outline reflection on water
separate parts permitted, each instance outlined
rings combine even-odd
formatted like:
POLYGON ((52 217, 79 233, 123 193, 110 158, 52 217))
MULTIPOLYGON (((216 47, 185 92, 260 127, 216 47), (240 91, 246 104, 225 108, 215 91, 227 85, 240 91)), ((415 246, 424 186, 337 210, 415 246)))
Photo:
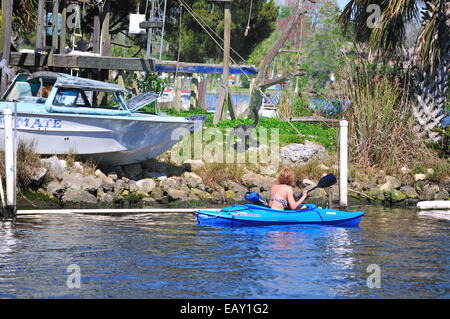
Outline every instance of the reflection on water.
POLYGON ((232 228, 198 226, 195 217, 189 214, 152 214, 115 216, 73 215, 31 216, 19 218, 14 229, 8 222, 0 222, 0 298, 255 298, 449 298, 448 256, 448 220, 418 213, 414 210, 363 207, 367 212, 358 228, 343 228, 305 225, 232 228), (80 267, 81 289, 68 289, 66 282, 68 277, 67 266, 75 263, 80 267), (368 268, 370 264, 379 265, 381 272, 381 288, 371 290, 367 286, 368 268))

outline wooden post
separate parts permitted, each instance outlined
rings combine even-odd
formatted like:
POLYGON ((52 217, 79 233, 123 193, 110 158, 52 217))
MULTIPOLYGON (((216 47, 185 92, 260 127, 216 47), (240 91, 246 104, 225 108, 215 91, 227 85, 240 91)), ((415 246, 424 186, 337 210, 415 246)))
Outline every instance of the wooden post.
POLYGON ((40 49, 42 48, 44 43, 43 44, 44 35, 43 37, 44 23, 45 18, 44 20, 45 9, 44 11, 45 4, 45 0, 39 0, 38 7, 37 28, 36 40, 35 47, 36 49, 40 49))
POLYGON ((66 39, 66 23, 67 7, 66 0, 61 0, 61 31, 59 45, 59 52, 60 54, 64 54, 65 53, 66 39))
POLYGON ((93 29, 92 41, 93 53, 99 53, 100 51, 100 13, 98 7, 96 7, 95 10, 95 12, 93 24, 94 24, 93 29))
MULTIPOLYGON (((232 96, 230 92, 231 91, 228 91, 227 96, 227 101, 228 109, 230 114, 230 118, 233 120, 236 120, 237 118, 236 114, 236 110, 232 100, 232 96)), ((226 112, 226 107, 225 109, 224 115, 226 118, 227 113, 226 112)))
POLYGON ((231 4, 233 0, 222 0, 219 2, 224 2, 224 43, 223 64, 223 68, 221 85, 218 100, 215 111, 213 124, 214 122, 215 126, 221 119, 224 119, 224 113, 226 117, 226 111, 223 110, 225 106, 224 103, 228 89, 229 64, 230 54, 230 39, 231 17, 231 4))
POLYGON ((106 1, 103 8, 102 17, 101 38, 101 49, 100 47, 101 56, 110 56, 111 52, 111 40, 109 32, 109 26, 110 14, 109 10, 110 2, 111 1, 107 0, 106 1))
POLYGON ((58 49, 58 22, 59 4, 59 0, 54 0, 52 15, 52 54, 55 49, 58 49))
MULTIPOLYGON (((231 2, 225 3, 224 16, 224 44, 223 67, 223 79, 222 90, 226 90, 228 92, 229 65, 230 53, 230 40, 231 18, 231 2)), ((226 109, 222 116, 222 120, 226 119, 226 109)), ((227 107, 224 105, 225 109, 227 107)))
MULTIPOLYGON (((12 28, 12 18, 13 4, 13 0, 2 0, 2 26, 1 31, 4 31, 0 35, 3 39, 1 48, 3 53, 1 58, 7 60, 7 66, 9 65, 10 57, 11 36, 12 28)), ((1 78, 0 91, 1 95, 6 90, 7 86, 8 80, 6 72, 2 71, 1 78)))
MULTIPOLYGON (((0 51, 4 50, 3 49, 4 32, 5 24, 5 16, 6 18, 5 11, 7 10, 1 10, 0 13, 1 13, 0 22, 0 51)), ((1 7, 4 8, 6 7, 6 0, 1 0, 1 7)))
MULTIPOLYGON (((109 33, 110 7, 110 1, 106 0, 106 1, 103 7, 102 18, 101 32, 100 55, 103 56, 111 56, 111 38, 109 33)), ((101 69, 99 73, 100 73, 100 81, 109 81, 110 74, 109 70, 105 69, 101 69)), ((99 102, 100 100, 100 105, 105 106, 107 103, 107 95, 103 92, 99 92, 98 97, 99 102)))
POLYGON ((124 72, 123 70, 119 70, 118 81, 118 85, 119 85, 124 88, 126 88, 124 81, 124 72))
POLYGON ((208 79, 203 79, 200 81, 199 88, 198 101, 200 108, 205 109, 206 109, 206 102, 205 102, 207 87, 208 79))
POLYGON ((179 75, 178 74, 176 78, 175 93, 175 109, 176 111, 180 111, 181 109, 181 76, 179 75))
POLYGON ((195 109, 197 107, 198 103, 199 83, 198 78, 197 79, 197 74, 192 74, 191 83, 190 103, 190 107, 191 109, 195 109))

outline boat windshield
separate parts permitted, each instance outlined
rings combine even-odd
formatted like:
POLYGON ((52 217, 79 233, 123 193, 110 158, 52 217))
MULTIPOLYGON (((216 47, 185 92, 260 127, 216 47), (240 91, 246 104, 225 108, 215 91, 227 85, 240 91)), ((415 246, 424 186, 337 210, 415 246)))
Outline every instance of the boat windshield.
POLYGON ((48 96, 55 82, 55 79, 43 78, 34 78, 27 80, 27 74, 18 74, 6 91, 2 97, 6 101, 14 101, 36 103, 45 103, 45 100, 48 96))
POLYGON ((91 90, 84 90, 76 88, 66 88, 60 87, 57 92, 53 101, 53 106, 68 107, 83 107, 96 108, 116 110, 123 110, 124 108, 120 100, 115 92, 107 92, 91 90))

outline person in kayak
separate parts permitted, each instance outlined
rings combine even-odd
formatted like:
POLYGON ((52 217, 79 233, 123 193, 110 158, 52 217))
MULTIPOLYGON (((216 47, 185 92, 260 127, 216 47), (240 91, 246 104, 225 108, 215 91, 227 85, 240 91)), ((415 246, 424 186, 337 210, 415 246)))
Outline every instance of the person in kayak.
POLYGON ((292 209, 294 210, 301 205, 307 196, 307 192, 308 191, 304 190, 301 198, 297 201, 295 200, 292 186, 294 183, 294 177, 292 171, 286 167, 281 170, 279 175, 277 179, 278 183, 272 186, 270 194, 269 203, 270 208, 279 210, 292 209))

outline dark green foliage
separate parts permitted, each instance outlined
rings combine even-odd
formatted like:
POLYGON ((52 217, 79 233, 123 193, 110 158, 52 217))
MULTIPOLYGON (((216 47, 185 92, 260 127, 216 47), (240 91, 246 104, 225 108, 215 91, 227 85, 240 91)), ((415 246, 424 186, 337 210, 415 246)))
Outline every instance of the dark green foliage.
POLYGON ((141 92, 145 92, 152 91, 160 94, 161 93, 165 91, 163 90, 167 87, 168 83, 165 79, 163 79, 159 76, 157 72, 146 72, 145 76, 141 78, 135 74, 134 76, 134 80, 138 88, 141 92))
POLYGON ((449 158, 450 156, 450 126, 448 126, 444 128, 442 127, 436 127, 432 130, 441 134, 441 138, 439 142, 429 144, 429 146, 436 150, 441 158, 449 158))
MULTIPOLYGON (((250 22, 250 28, 247 37, 243 37, 246 29, 250 6, 250 1, 246 0, 236 0, 232 3, 231 12, 231 47, 242 56, 245 60, 259 42, 268 37, 275 27, 275 23, 278 13, 278 9, 272 0, 253 0, 253 4, 250 22)), ((182 8, 182 14, 180 61, 199 62, 204 62, 210 60, 220 60, 223 55, 221 48, 217 45, 185 8, 182 8)), ((223 5, 214 4, 214 10, 212 3, 204 0, 182 0, 188 5, 213 29, 216 34, 223 38, 224 24, 223 26, 224 14, 224 10, 223 5)), ((179 24, 179 20, 180 8, 177 0, 168 0, 167 4, 168 8, 166 23, 165 37, 170 44, 169 51, 167 55, 168 59, 177 60, 178 56, 179 24)), ((231 57, 238 62, 242 61, 235 53, 231 52, 231 57)), ((216 39, 219 44, 223 46, 222 40, 216 39)))

